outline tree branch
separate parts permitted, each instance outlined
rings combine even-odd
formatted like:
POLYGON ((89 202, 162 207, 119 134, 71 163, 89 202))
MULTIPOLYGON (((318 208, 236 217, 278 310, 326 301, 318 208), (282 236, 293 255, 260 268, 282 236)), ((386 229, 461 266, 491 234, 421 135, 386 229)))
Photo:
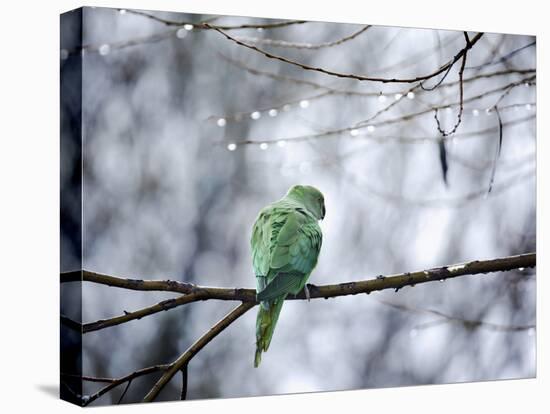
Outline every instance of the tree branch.
POLYGON ((206 333, 200 338, 177 359, 169 367, 163 374, 147 395, 143 399, 144 402, 149 402, 153 401, 164 387, 178 371, 184 369, 191 359, 205 346, 214 338, 232 323, 250 309, 255 306, 255 302, 243 302, 218 322, 206 333))
POLYGON ((537 328, 536 325, 532 324, 520 325, 508 325, 489 322, 481 320, 467 319, 450 315, 437 310, 417 308, 405 305, 382 300, 377 300, 381 303, 395 309, 417 313, 431 314, 437 317, 439 319, 425 323, 420 324, 415 326, 416 329, 422 329, 445 323, 458 323, 469 329, 483 328, 489 330, 497 332, 519 332, 537 328))
POLYGON ((124 314, 119 316, 104 320, 100 320, 82 325, 82 332, 83 334, 121 324, 133 320, 140 319, 145 316, 168 310, 188 303, 209 299, 207 291, 200 291, 198 292, 182 295, 174 299, 170 299, 162 301, 154 305, 132 312, 124 312, 124 314))
MULTIPOLYGON (((222 25, 210 26, 213 28, 217 28, 225 30, 254 29, 269 29, 280 28, 298 24, 302 24, 307 23, 307 21, 301 20, 289 20, 280 22, 261 24, 252 24, 230 25, 222 25)), ((207 22, 205 21, 197 23, 197 22, 194 23, 190 21, 177 21, 161 18, 152 14, 136 10, 127 10, 128 13, 145 17, 149 19, 163 24, 167 26, 182 26, 190 24, 194 26, 194 28, 203 29, 207 22)))
MULTIPOLYGON (((220 58, 234 66, 253 75, 266 77, 274 80, 302 85, 308 86, 317 89, 326 90, 338 95, 361 96, 379 96, 381 92, 358 91, 354 89, 346 89, 336 88, 331 86, 308 80, 281 75, 279 73, 262 70, 257 68, 251 67, 238 60, 229 57, 219 52, 220 58)), ((529 68, 527 69, 509 69, 487 73, 477 74, 463 80, 466 83, 481 79, 513 74, 530 74, 537 71, 535 68, 529 68)), ((456 85, 460 81, 453 81, 439 85, 442 87, 448 87, 456 85)), ((423 86, 423 90, 430 89, 423 86)), ((400 93, 406 95, 406 91, 400 93)))
MULTIPOLYGON (((438 116, 438 109, 435 109, 434 113, 434 117, 436 121, 436 125, 438 130, 443 137, 447 137, 455 133, 461 123, 464 107, 464 88, 463 75, 466 63, 467 57, 467 51, 463 54, 461 66, 459 72, 459 109, 457 117, 457 121, 450 131, 445 131, 441 126, 438 116)), ((471 43, 467 32, 464 32, 467 47, 471 43)))
POLYGON ((170 367, 170 364, 165 364, 159 365, 152 366, 135 371, 129 374, 119 378, 106 378, 86 377, 82 377, 82 381, 83 380, 95 382, 109 382, 109 384, 99 390, 95 393, 87 397, 82 397, 82 405, 87 406, 100 397, 111 390, 120 385, 127 382, 131 382, 135 378, 160 371, 164 371, 170 367))
MULTIPOLYGON (((320 139, 345 133, 349 133, 355 129, 360 130, 372 126, 379 127, 386 126, 411 120, 429 113, 437 109, 439 110, 449 108, 460 105, 461 101, 435 106, 428 106, 428 108, 394 118, 373 122, 377 117, 386 112, 403 99, 403 98, 395 101, 378 111, 372 116, 353 125, 340 128, 323 131, 315 133, 288 137, 281 137, 263 140, 253 138, 244 140, 233 141, 237 146, 248 145, 259 145, 264 142, 271 143, 279 141, 283 141, 289 143, 304 141, 308 141, 312 139, 320 139)), ((489 90, 477 95, 462 100, 462 104, 473 102, 511 87, 527 83, 534 84, 535 75, 516 81, 504 86, 489 90)), ((418 89, 418 85, 409 89, 410 92, 418 89)), ((441 137, 438 139, 444 139, 448 137, 441 137)))
POLYGON ((311 66, 280 56, 272 54, 257 47, 243 42, 228 34, 219 27, 214 26, 203 22, 202 27, 217 31, 229 40, 239 45, 255 51, 263 55, 268 58, 275 59, 301 68, 305 70, 316 71, 324 74, 341 78, 348 78, 360 81, 366 81, 386 83, 411 83, 418 82, 432 78, 446 71, 462 58, 462 57, 483 35, 483 33, 479 33, 461 50, 447 63, 435 71, 431 73, 413 78, 392 78, 372 77, 353 74, 348 74, 311 66))
MULTIPOLYGON (((172 363, 147 367, 118 378, 110 378, 82 376, 82 380, 96 382, 107 382, 108 384, 93 394, 82 398, 83 407, 88 405, 103 395, 121 384, 128 383, 118 402, 120 402, 126 393, 133 379, 145 375, 160 371, 164 373, 142 401, 147 402, 154 401, 160 392, 178 371, 182 371, 182 388, 181 395, 184 399, 186 392, 186 371, 190 360, 215 337, 241 316, 257 304, 255 289, 214 288, 197 286, 192 284, 167 280, 161 281, 151 280, 125 279, 83 270, 79 272, 70 272, 61 274, 61 283, 67 283, 81 280, 130 290, 149 291, 161 291, 183 293, 183 295, 169 303, 178 303, 165 309, 199 300, 213 299, 226 300, 237 300, 242 302, 211 328, 172 363)), ((365 293, 379 290, 390 289, 397 291, 404 287, 428 282, 444 280, 462 276, 529 268, 536 266, 536 252, 519 255, 465 263, 434 268, 422 271, 402 273, 390 276, 379 276, 375 279, 322 286, 308 285, 311 298, 327 298, 365 293)), ((160 304, 132 313, 125 314, 128 320, 137 319, 139 315, 155 313, 160 304)), ((84 325, 84 327, 100 323, 95 329, 99 329, 123 322, 118 318, 84 325)), ((302 291, 299 295, 290 295, 286 299, 294 300, 307 299, 302 291)), ((483 322, 483 325, 496 330, 502 330, 502 326, 483 322)), ((473 324, 477 322, 460 320, 473 324)), ((73 376, 73 374, 61 374, 65 376, 73 376)), ((84 332, 90 332, 85 327, 84 332)), ((515 330, 523 330, 522 327, 515 330)))
MULTIPOLYGON (((84 281, 133 290, 148 291, 163 291, 183 293, 180 297, 163 301, 151 306, 132 312, 127 312, 123 315, 108 319, 89 323, 83 325, 83 334, 124 323, 185 304, 201 300, 221 300, 240 301, 254 306, 257 302, 255 289, 227 288, 196 286, 192 284, 167 280, 149 280, 127 279, 101 274, 84 270, 82 274, 84 281)), ((375 279, 320 286, 308 285, 311 299, 322 298, 330 298, 364 293, 368 294, 373 291, 392 289, 398 290, 404 287, 429 282, 448 279, 461 276, 504 271, 522 268, 534 267, 536 263, 536 253, 526 254, 445 266, 421 271, 404 273, 388 276, 379 276, 375 279)), ((74 276, 70 273, 61 275, 61 282, 74 281, 74 276)), ((289 295, 286 299, 295 300, 302 300, 306 298, 302 291, 299 295, 289 295)))
POLYGON ((244 42, 251 43, 262 44, 274 47, 292 48, 299 49, 317 50, 318 49, 331 47, 339 45, 351 40, 365 32, 372 26, 366 25, 357 31, 351 34, 334 41, 325 42, 317 44, 304 43, 290 42, 281 40, 261 38, 245 37, 236 37, 237 40, 244 42))

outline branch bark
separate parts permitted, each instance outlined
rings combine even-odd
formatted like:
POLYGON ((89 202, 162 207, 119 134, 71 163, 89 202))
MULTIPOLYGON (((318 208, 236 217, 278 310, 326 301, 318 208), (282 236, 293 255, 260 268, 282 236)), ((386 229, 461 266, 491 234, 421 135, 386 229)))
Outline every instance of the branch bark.
MULTIPOLYGON (((126 312, 121 316, 89 323, 83 325, 83 334, 121 324, 185 304, 203 300, 222 300, 239 301, 253 305, 257 304, 255 290, 242 288, 225 288, 198 286, 193 284, 168 280, 151 280, 125 279, 84 270, 81 272, 83 281, 91 282, 126 289, 144 291, 162 291, 180 293, 182 295, 133 312, 126 312)), ((423 283, 449 279, 462 276, 505 271, 521 268, 527 268, 536 266, 536 253, 529 253, 520 255, 487 260, 480 260, 459 264, 451 265, 413 272, 409 272, 388 276, 379 276, 374 279, 319 286, 308 284, 311 299, 323 298, 327 299, 340 296, 353 295, 388 289, 398 290, 406 286, 412 286, 423 283)), ((73 272, 66 274, 61 274, 61 283, 78 280, 73 272)), ((289 295, 286 300, 300 300, 307 299, 302 291, 299 295, 289 295)))

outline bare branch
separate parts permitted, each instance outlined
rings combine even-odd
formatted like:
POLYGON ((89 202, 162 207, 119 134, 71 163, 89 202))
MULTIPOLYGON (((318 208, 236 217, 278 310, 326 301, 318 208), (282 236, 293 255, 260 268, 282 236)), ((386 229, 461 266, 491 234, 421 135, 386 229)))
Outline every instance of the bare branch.
MULTIPOLYGON (((328 298, 365 293, 388 289, 400 289, 407 286, 466 275, 504 271, 522 267, 535 267, 536 253, 453 265, 421 271, 381 277, 375 279, 321 286, 309 285, 310 299, 321 298, 328 298)), ((257 304, 255 289, 233 288, 205 287, 193 285, 193 289, 186 294, 182 295, 175 299, 160 302, 152 306, 109 319, 101 320, 83 325, 83 333, 94 331, 121 324, 185 304, 201 300, 221 300, 240 301, 254 305, 257 304)), ((167 280, 163 281, 126 279, 91 272, 83 270, 82 274, 85 281, 134 290, 152 291, 150 290, 181 292, 183 287, 187 287, 189 284, 167 280)), ((287 299, 305 299, 304 293, 296 295, 290 295, 287 299)), ((64 278, 62 274, 62 283, 64 278)))
MULTIPOLYGON (((259 145, 265 142, 274 142, 279 141, 292 142, 307 141, 311 139, 324 138, 345 133, 349 133, 355 129, 362 129, 371 126, 379 127, 407 121, 429 113, 436 109, 440 110, 460 105, 461 101, 435 106, 429 106, 425 109, 398 117, 377 122, 373 122, 377 117, 386 112, 398 103, 402 101, 403 97, 393 102, 370 117, 353 125, 341 128, 323 131, 318 133, 289 137, 279 138, 268 140, 247 139, 233 142, 238 146, 243 145, 259 145)), ((469 98, 463 99, 462 104, 473 102, 511 87, 523 84, 526 82, 534 83, 535 75, 529 77, 495 89, 490 90, 469 98)), ((408 90, 413 92, 418 86, 418 85, 408 90)), ((225 140, 222 144, 226 144, 225 140)))
MULTIPOLYGON (((459 72, 459 110, 456 123, 451 130, 447 132, 441 128, 440 122, 438 116, 438 109, 436 108, 434 112, 434 117, 436 121, 437 128, 443 137, 449 136, 455 133, 461 123, 464 107, 464 87, 463 76, 467 58, 467 50, 463 55, 462 59, 462 63, 459 72)), ((467 32, 463 32, 465 37, 467 46, 471 43, 467 32)))
POLYGON ((128 390, 131 385, 132 381, 132 379, 130 379, 127 384, 123 392, 120 396, 120 397, 117 402, 117 404, 120 404, 122 401, 128 390))
POLYGON ((200 300, 208 299, 205 292, 197 292, 179 296, 178 298, 165 300, 151 306, 132 312, 124 312, 124 314, 117 317, 104 320, 100 320, 82 325, 82 332, 83 334, 102 329, 145 317, 159 312, 168 310, 182 305, 200 300))
MULTIPOLYGON (((356 96, 379 96, 380 92, 359 91, 352 89, 342 89, 331 87, 331 86, 308 80, 282 75, 274 72, 263 70, 251 67, 238 60, 233 59, 221 53, 217 53, 221 58, 234 66, 256 76, 264 76, 275 80, 309 86, 316 89, 320 89, 330 91, 334 94, 356 96)), ((486 73, 478 74, 462 80, 466 83, 480 79, 513 74, 530 74, 537 71, 533 68, 527 69, 509 69, 486 73)), ((456 85, 459 81, 457 81, 440 84, 441 87, 448 87, 456 85)))
MULTIPOLYGON (((224 30, 254 29, 272 29, 285 27, 293 25, 307 23, 307 21, 299 20, 290 20, 288 21, 278 22, 274 23, 258 24, 227 25, 210 25, 210 28, 224 30)), ((177 21, 161 18, 151 14, 136 10, 127 10, 128 13, 145 17, 152 20, 163 24, 167 26, 178 26, 193 25, 197 29, 204 29, 207 21, 200 22, 182 21, 177 21)))
POLYGON ((243 302, 229 313, 217 323, 206 333, 200 338, 177 359, 174 361, 157 382, 143 400, 145 402, 149 402, 153 401, 164 387, 178 371, 182 370, 196 354, 214 338, 232 323, 245 313, 250 309, 255 306, 255 302, 243 302))
POLYGON ((135 378, 157 372, 167 370, 170 366, 170 364, 164 364, 162 365, 157 365, 141 369, 119 378, 107 379, 106 378, 82 377, 83 380, 97 382, 107 382, 105 380, 110 380, 110 383, 106 386, 102 388, 95 393, 87 397, 83 397, 83 406, 87 406, 100 397, 111 390, 120 385, 133 380, 135 378))
POLYGON ((418 76, 414 78, 392 78, 372 77, 353 74, 348 74, 311 66, 282 57, 265 51, 255 46, 243 42, 231 36, 218 27, 205 23, 204 27, 215 30, 231 41, 239 45, 255 51, 262 54, 266 57, 284 62, 301 68, 305 70, 316 71, 324 74, 341 78, 348 78, 360 81, 366 81, 386 83, 413 83, 432 78, 446 71, 458 61, 483 35, 483 33, 478 33, 467 46, 458 52, 453 59, 435 71, 426 75, 418 76))
POLYGON ((326 42, 317 44, 303 43, 289 42, 280 40, 249 37, 236 37, 237 40, 248 43, 253 43, 266 45, 275 47, 316 50, 336 46, 342 44, 355 38, 365 32, 372 26, 366 25, 359 30, 349 35, 334 41, 326 42))
POLYGON ((480 69, 487 66, 491 66, 496 64, 505 62, 516 54, 526 49, 536 45, 536 41, 533 41, 533 42, 514 50, 507 54, 497 59, 475 66, 466 67, 466 69, 480 69))
POLYGON ((481 328, 493 331, 502 332, 518 332, 536 328, 534 324, 520 325, 508 325, 470 319, 461 318, 447 314, 437 310, 417 308, 405 305, 378 299, 378 302, 399 310, 420 313, 432 314, 440 319, 423 324, 416 325, 415 328, 420 328, 421 329, 433 326, 437 324, 453 322, 462 324, 465 328, 470 329, 481 328))
MULTIPOLYGON (((204 299, 236 300, 243 302, 225 316, 172 363, 147 367, 118 378, 77 376, 85 381, 109 383, 94 394, 82 398, 82 404, 86 406, 121 384, 128 383, 119 400, 120 404, 134 378, 157 372, 164 372, 144 399, 145 402, 153 401, 164 387, 178 371, 183 371, 181 398, 186 397, 186 371, 190 360, 214 338, 232 323, 257 304, 255 290, 251 289, 211 288, 167 280, 162 281, 150 280, 126 279, 86 271, 61 274, 61 283, 80 281, 75 275, 82 274, 83 280, 111 286, 133 290, 150 291, 189 292, 182 297, 192 297, 188 302, 195 301, 198 296, 204 299)), ((476 261, 434 268, 422 271, 410 272, 389 276, 378 275, 375 279, 322 286, 308 285, 311 298, 328 298, 366 293, 379 290, 390 289, 397 291, 404 287, 428 282, 445 280, 466 275, 472 275, 536 267, 536 252, 519 255, 480 261, 476 261)), ((306 299, 303 292, 297 295, 290 295, 287 300, 306 299)), ((478 323, 478 325, 487 325, 497 330, 501 329, 496 324, 478 323)), ((62 376, 76 376, 73 374, 62 374, 62 376)))

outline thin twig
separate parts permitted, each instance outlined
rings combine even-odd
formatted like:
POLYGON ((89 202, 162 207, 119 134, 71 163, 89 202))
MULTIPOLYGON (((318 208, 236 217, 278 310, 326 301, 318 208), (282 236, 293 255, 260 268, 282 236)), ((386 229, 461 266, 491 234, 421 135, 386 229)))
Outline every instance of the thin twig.
POLYGON ((221 118, 227 121, 235 121, 237 122, 250 116, 256 112, 266 112, 272 110, 283 110, 289 105, 294 105, 300 102, 305 100, 311 102, 325 97, 334 94, 329 91, 325 91, 318 94, 311 96, 303 97, 296 99, 291 100, 275 105, 267 107, 258 108, 250 111, 242 112, 238 112, 225 115, 212 115, 205 119, 208 121, 215 120, 221 118))
MULTIPOLYGON (((467 58, 467 51, 463 54, 461 66, 459 72, 459 109, 456 123, 450 131, 446 131, 442 129, 438 116, 438 111, 437 107, 434 111, 434 116, 436 123, 437 129, 442 136, 445 137, 452 135, 455 133, 461 123, 464 107, 464 87, 463 76, 467 58)), ((471 43, 467 32, 464 32, 467 47, 471 43)))
MULTIPOLYGON (((288 105, 292 105, 298 103, 303 100, 313 101, 332 96, 342 95, 346 96, 365 97, 380 97, 380 92, 357 91, 348 89, 340 89, 310 81, 285 76, 248 67, 242 63, 221 55, 222 58, 235 66, 255 75, 266 76, 272 79, 301 84, 326 91, 319 94, 308 97, 304 97, 298 98, 274 105, 248 111, 244 111, 222 115, 211 115, 206 119, 210 121, 222 118, 226 121, 233 121, 238 122, 247 119, 253 112, 265 112, 273 109, 278 110, 285 108, 288 105)), ((526 70, 508 70, 484 74, 479 74, 467 79, 461 81, 465 84, 475 80, 514 73, 523 74, 528 74, 534 72, 534 69, 526 70)), ((406 97, 408 93, 417 91, 421 84, 400 92, 401 97, 384 108, 380 110, 367 120, 361 121, 361 125, 369 122, 390 109, 406 97)), ((461 82, 459 81, 438 85, 442 87, 451 87, 461 82)), ((423 88, 424 91, 429 91, 434 88, 423 88)))
MULTIPOLYGON (((299 20, 291 20, 287 21, 273 23, 259 24, 224 25, 208 25, 213 28, 224 30, 255 29, 269 29, 280 28, 298 24, 302 24, 307 23, 307 21, 299 20)), ((204 29, 207 22, 176 21, 162 18, 145 12, 134 10, 127 10, 128 13, 145 17, 152 20, 163 24, 167 26, 178 26, 193 25, 193 28, 198 29, 204 29)))
POLYGON ((185 364, 181 370, 182 376, 182 386, 180 396, 180 400, 186 400, 187 396, 188 380, 188 364, 189 363, 185 364))
POLYGON ((453 322, 460 323, 465 327, 470 329, 475 328, 482 328, 493 331, 506 332, 518 332, 536 328, 534 324, 522 325, 508 325, 476 320, 462 318, 450 315, 437 310, 411 307, 409 306, 379 299, 378 302, 393 308, 404 311, 408 311, 418 313, 425 313, 434 315, 441 319, 434 321, 424 324, 416 325, 415 328, 423 328, 442 323, 453 322))
MULTIPOLYGON (((378 97, 380 92, 359 91, 350 89, 342 89, 312 81, 283 75, 273 72, 259 69, 251 67, 238 60, 233 59, 218 52, 219 57, 236 67, 256 76, 262 76, 281 81, 286 82, 309 86, 316 89, 320 89, 330 91, 334 94, 356 96, 378 97)), ((486 73, 478 74, 463 80, 466 83, 485 78, 489 78, 511 74, 529 74, 537 71, 531 67, 530 69, 509 69, 486 73)), ((450 82, 441 84, 441 87, 448 87, 456 85, 459 81, 450 82)))
MULTIPOLYGON (((157 365, 141 369, 133 372, 122 377, 113 379, 108 385, 102 388, 95 393, 86 398, 83 402, 83 406, 87 406, 100 397, 111 390, 120 385, 139 377, 153 373, 166 370, 170 367, 170 364, 164 364, 162 365, 157 365)), ((91 377, 82 377, 83 381, 84 380, 91 377)))
POLYGON ((366 81, 386 83, 413 83, 432 78, 446 71, 449 67, 454 65, 483 35, 483 33, 478 33, 467 46, 458 52, 453 59, 435 71, 431 73, 413 78, 393 78, 371 77, 348 73, 337 72, 318 67, 311 66, 280 56, 267 52, 253 45, 248 44, 238 40, 219 28, 208 24, 203 24, 204 27, 212 29, 216 31, 231 41, 239 45, 255 51, 263 55, 268 58, 275 59, 301 68, 305 70, 315 71, 340 78, 348 78, 360 81, 366 81))
POLYGON ((174 361, 144 398, 143 401, 148 402, 154 401, 160 392, 176 373, 186 366, 192 358, 214 338, 242 315, 255 306, 255 302, 243 302, 229 313, 217 323, 207 332, 201 337, 179 357, 174 361))
POLYGON ((496 64, 505 62, 516 54, 531 47, 536 45, 536 41, 534 41, 530 43, 512 51, 509 53, 499 58, 476 66, 472 66, 466 67, 467 70, 474 69, 480 69, 484 67, 491 66, 496 64))
POLYGON ((499 111, 498 106, 495 106, 493 109, 496 115, 498 123, 499 134, 499 138, 497 144, 495 156, 491 172, 488 190, 487 189, 487 193, 491 192, 493 187, 498 157, 500 156, 502 144, 503 136, 503 123, 499 111))
POLYGON ((119 398, 117 402, 117 404, 121 404, 121 403, 129 388, 131 384, 133 379, 130 379, 127 384, 123 392, 119 398))
MULTIPOLYGON (((355 129, 359 130, 371 126, 377 127, 390 125, 410 120, 429 113, 435 110, 436 108, 440 110, 460 105, 460 102, 455 102, 448 104, 444 104, 434 107, 430 106, 426 109, 398 117, 376 122, 371 122, 377 117, 391 108, 401 100, 397 100, 386 107, 378 111, 368 119, 361 121, 353 125, 341 128, 328 130, 316 133, 290 137, 285 137, 266 140, 251 139, 233 141, 237 146, 244 145, 259 145, 262 143, 278 142, 276 141, 293 142, 308 141, 312 139, 325 138, 330 136, 337 135, 344 133, 349 133, 355 129)), ((516 86, 528 82, 533 82, 536 76, 532 76, 524 79, 514 82, 505 86, 490 90, 469 98, 463 99, 462 104, 468 103, 479 100, 485 97, 503 90, 512 86, 516 86)), ((228 143, 224 141, 220 143, 224 145, 228 143)), ((412 90, 419 86, 414 86, 412 90)))
POLYGON ((436 89, 440 86, 441 86, 443 82, 446 78, 450 72, 452 68, 452 66, 449 66, 449 67, 447 70, 437 83, 430 87, 425 87, 424 85, 424 81, 420 82, 419 87, 424 91, 432 91, 436 89))
POLYGON ((306 43, 290 42, 281 40, 249 37, 235 37, 237 40, 248 43, 262 44, 273 47, 275 47, 315 50, 336 46, 342 44, 355 38, 365 32, 372 26, 366 25, 359 30, 351 34, 337 40, 333 41, 316 44, 306 43))

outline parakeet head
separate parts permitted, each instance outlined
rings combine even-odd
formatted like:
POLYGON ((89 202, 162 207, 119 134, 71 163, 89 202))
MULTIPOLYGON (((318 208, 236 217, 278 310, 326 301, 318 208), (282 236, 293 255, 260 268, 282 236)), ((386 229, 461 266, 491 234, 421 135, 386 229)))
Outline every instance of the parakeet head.
POLYGON ((325 216, 325 206, 323 194, 317 189, 315 187, 302 185, 295 185, 288 190, 286 197, 290 198, 303 204, 305 208, 319 220, 322 220, 325 216))

